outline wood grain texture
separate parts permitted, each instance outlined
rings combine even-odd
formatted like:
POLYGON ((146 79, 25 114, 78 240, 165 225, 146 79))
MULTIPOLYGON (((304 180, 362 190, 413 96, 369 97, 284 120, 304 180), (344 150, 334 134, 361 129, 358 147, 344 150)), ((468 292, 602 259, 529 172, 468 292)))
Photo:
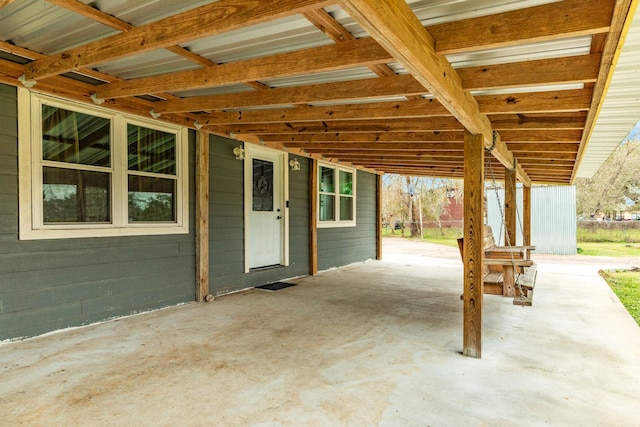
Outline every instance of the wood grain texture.
POLYGON ((378 98, 390 96, 418 95, 429 93, 426 89, 410 75, 391 77, 371 78, 349 81, 308 85, 273 89, 268 92, 248 92, 194 97, 183 99, 156 102, 154 106, 155 110, 160 113, 208 110, 219 110, 233 108, 240 108, 266 106, 279 106, 331 101, 341 101, 355 99, 364 100, 370 98, 378 98))
POLYGON ((195 236, 196 254, 196 301, 202 302, 209 293, 209 210, 209 134, 203 131, 198 131, 196 138, 196 159, 195 172, 196 210, 195 208, 196 222, 196 232, 195 236))
POLYGON ((376 178, 376 260, 383 260, 382 231, 382 226, 383 194, 382 175, 377 175, 376 178))
POLYGON ((245 26, 252 25, 288 16, 329 5, 329 1, 307 0, 281 0, 277 2, 266 2, 258 0, 221 0, 141 26, 126 32, 101 39, 30 63, 24 68, 27 79, 40 79, 67 72, 79 67, 83 67, 181 43, 186 41, 231 31, 245 26))
POLYGON ((463 20, 458 22, 435 25, 427 28, 436 41, 436 51, 441 54, 448 54, 475 50, 510 46, 524 42, 544 41, 582 35, 605 33, 609 28, 613 0, 566 0, 560 2, 507 12, 463 20))
MULTIPOLYGON (((516 245, 517 227, 516 219, 517 215, 516 178, 515 172, 509 168, 505 168, 504 174, 505 174, 504 182, 505 188, 504 215, 505 215, 504 222, 505 231, 504 236, 504 246, 509 247, 516 245)), ((503 269, 504 275, 503 295, 512 297, 515 296, 515 273, 513 265, 505 265, 503 269)))
POLYGON ((309 178, 310 183, 309 192, 309 265, 309 275, 315 275, 318 273, 318 227, 317 229, 318 211, 318 160, 314 159, 310 159, 309 178))
POLYGON ((484 151, 482 135, 475 135, 465 132, 464 151, 464 238, 463 257, 464 261, 463 316, 463 355, 473 357, 480 358, 482 353, 482 321, 483 299, 483 262, 484 252, 483 248, 484 234, 484 151))
MULTIPOLYGON (((503 142, 494 140, 491 123, 487 117, 481 113, 477 103, 469 91, 464 90, 461 78, 445 57, 436 53, 434 40, 404 1, 397 0, 382 2, 371 0, 343 0, 341 4, 349 14, 426 88, 436 97, 465 128, 473 134, 483 134, 485 147, 493 147, 492 154, 505 165, 513 164, 513 156, 503 142)), ((530 186, 530 179, 521 167, 517 172, 520 180, 530 186)))
POLYGON ((117 98, 163 91, 170 91, 223 86, 253 81, 274 79, 288 76, 331 71, 392 61, 393 57, 372 39, 366 38, 339 44, 335 44, 282 53, 198 69, 176 72, 101 85, 96 88, 96 96, 101 99, 117 98))
POLYGON ((522 211, 523 215, 522 219, 523 231, 522 229, 523 239, 523 245, 531 245, 531 187, 526 187, 526 185, 523 189, 523 207, 522 211))

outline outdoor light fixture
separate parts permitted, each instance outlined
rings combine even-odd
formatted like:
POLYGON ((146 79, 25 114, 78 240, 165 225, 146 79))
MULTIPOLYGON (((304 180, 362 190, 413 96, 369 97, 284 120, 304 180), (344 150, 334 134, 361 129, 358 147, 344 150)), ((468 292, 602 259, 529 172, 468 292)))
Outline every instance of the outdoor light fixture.
POLYGON ((245 157, 244 149, 242 146, 238 146, 233 149, 233 154, 234 154, 236 159, 239 160, 243 160, 245 157))
POLYGON ((300 163, 297 158, 294 158, 289 161, 289 165, 290 165, 292 171, 299 171, 301 167, 300 163))

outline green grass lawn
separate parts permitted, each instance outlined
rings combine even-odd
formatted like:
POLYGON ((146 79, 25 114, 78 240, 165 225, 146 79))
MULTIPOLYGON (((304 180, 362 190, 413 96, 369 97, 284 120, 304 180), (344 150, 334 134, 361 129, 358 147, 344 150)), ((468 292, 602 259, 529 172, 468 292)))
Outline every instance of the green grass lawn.
POLYGON ((618 297, 627 310, 640 326, 640 269, 637 268, 633 270, 600 271, 600 275, 605 279, 614 292, 618 297))
POLYGON ((582 242, 578 242, 578 254, 582 255, 591 256, 627 257, 640 257, 640 243, 609 242, 582 242))

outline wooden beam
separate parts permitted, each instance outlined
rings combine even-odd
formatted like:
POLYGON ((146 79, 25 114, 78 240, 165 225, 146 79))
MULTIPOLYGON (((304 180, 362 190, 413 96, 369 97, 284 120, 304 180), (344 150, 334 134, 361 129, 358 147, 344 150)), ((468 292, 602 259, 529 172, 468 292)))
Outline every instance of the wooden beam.
POLYGON ((234 112, 214 112, 203 116, 204 122, 222 124, 263 123, 285 123, 317 121, 360 120, 434 117, 441 116, 448 116, 449 112, 437 101, 423 99, 419 100, 365 103, 341 105, 312 107, 299 109, 250 110, 234 112))
MULTIPOLYGON (((48 2, 67 9, 101 23, 121 31, 129 31, 135 28, 134 26, 113 16, 99 10, 89 4, 85 4, 77 0, 48 0, 48 2)), ((205 67, 217 65, 216 63, 206 58, 196 54, 178 45, 174 45, 165 47, 166 50, 193 62, 205 67)), ((246 82, 247 85, 260 90, 269 89, 259 82, 246 82)), ((108 80, 113 81, 113 79, 108 80)))
MULTIPOLYGON (((523 189, 523 219, 522 217, 523 225, 523 246, 531 245, 531 187, 524 186, 523 189)), ((572 173, 569 169, 568 173, 572 173)))
MULTIPOLYGON (((90 105, 96 105, 91 98, 91 94, 94 87, 93 85, 63 76, 56 76, 42 82, 38 85, 37 92, 44 93, 90 105)), ((103 107, 118 111, 145 117, 148 117, 149 111, 152 107, 153 102, 139 98, 135 98, 122 101, 118 100, 112 100, 106 101, 103 107)), ((17 80, 19 76, 23 74, 24 69, 22 65, 6 60, 0 59, 0 82, 15 86, 19 84, 17 80)), ((194 123, 197 117, 190 114, 167 114, 160 119, 164 122, 171 123, 186 127, 195 128, 194 123)), ((212 132, 220 132, 219 127, 211 126, 207 129, 212 132)))
POLYGON ((183 42, 214 35, 300 13, 330 5, 331 1, 305 0, 280 0, 276 2, 267 2, 251 0, 221 0, 216 2, 195 8, 139 27, 123 33, 111 36, 32 62, 25 67, 25 76, 27 80, 36 80, 64 73, 77 68, 110 61, 131 55, 179 44, 183 42))
POLYGON ((482 351, 482 317, 483 295, 483 262, 484 252, 483 248, 484 232, 484 152, 482 135, 472 135, 466 131, 464 146, 464 234, 463 254, 464 273, 463 304, 463 355, 473 357, 480 358, 482 351))
MULTIPOLYGON (((457 143, 463 145, 463 131, 432 132, 415 132, 405 133, 401 132, 385 133, 381 132, 361 133, 330 133, 308 134, 286 133, 267 135, 261 137, 263 143, 279 142, 291 147, 297 147, 309 143, 315 144, 332 143, 385 143, 408 142, 457 143)), ((579 129, 543 129, 541 130, 501 130, 501 138, 508 144, 515 144, 567 142, 579 143, 583 132, 579 129)))
POLYGON ((195 167, 196 171, 195 181, 196 203, 196 228, 195 233, 196 251, 196 301, 202 302, 206 298, 209 293, 209 134, 202 131, 197 131, 196 136, 196 163, 195 167))
POLYGON ((488 115, 490 120, 492 120, 492 115, 514 113, 521 114, 538 113, 559 113, 568 112, 585 111, 590 108, 592 93, 591 89, 581 89, 577 90, 570 90, 500 95, 488 95, 476 97, 478 103, 482 112, 488 115))
MULTIPOLYGON (((201 115, 200 123, 214 123, 218 125, 256 123, 286 123, 318 121, 369 120, 414 118, 429 118, 449 115, 448 110, 435 99, 421 99, 417 100, 362 103, 292 109, 288 108, 236 111, 231 112, 219 111, 201 115)), ((476 98, 482 112, 489 114, 569 112, 588 110, 592 94, 591 90, 578 90, 556 91, 547 92, 481 96, 476 98)))
POLYGON ((315 144, 302 147, 305 151, 312 153, 332 153, 353 154, 367 156, 389 154, 387 155, 406 156, 404 157, 422 155, 449 157, 453 156, 462 158, 463 148, 463 144, 447 143, 441 148, 433 148, 433 144, 423 144, 419 143, 411 144, 389 142, 381 144, 372 144, 367 147, 361 147, 364 143, 344 144, 315 144))
MULTIPOLYGON (((334 18, 327 12, 323 9, 318 9, 316 10, 304 13, 304 17, 314 25, 337 43, 341 43, 353 40, 355 40, 355 36, 354 36, 334 18)), ((387 64, 375 64, 368 67, 379 76, 394 76, 395 72, 387 64)))
POLYGON ((229 133, 240 134, 255 134, 253 135, 288 133, 331 133, 392 132, 459 131, 463 129, 460 124, 454 117, 433 117, 428 120, 418 119, 380 120, 358 120, 315 122, 278 123, 235 125, 227 126, 229 133))
POLYGON ((261 107, 268 106, 283 106, 331 101, 360 100, 398 96, 428 94, 427 90, 410 75, 402 75, 393 77, 371 78, 343 82, 329 83, 271 89, 267 92, 247 92, 195 97, 166 101, 159 101, 154 104, 155 111, 159 113, 212 110, 220 110, 234 108, 261 107))
POLYGON ((383 132, 355 133, 322 133, 312 134, 283 133, 271 135, 263 135, 261 138, 264 143, 276 142, 280 142, 286 145, 292 144, 296 144, 316 143, 320 144, 329 143, 356 143, 360 142, 367 143, 420 142, 454 142, 462 143, 462 131, 435 132, 431 131, 425 132, 395 132, 391 133, 383 132))
POLYGON ((544 85, 596 82, 601 58, 600 54, 588 54, 575 56, 502 64, 477 66, 457 69, 463 83, 464 88, 470 90, 483 90, 500 88, 536 86, 544 85))
POLYGON ((328 45, 244 60, 199 69, 176 72, 101 85, 96 88, 96 97, 100 99, 116 98, 139 95, 161 91, 169 91, 222 86, 255 81, 259 81, 304 74, 331 71, 379 63, 392 62, 393 58, 372 39, 366 38, 344 43, 328 45))
POLYGON ((309 181, 310 185, 309 192, 309 269, 309 275, 316 275, 318 271, 317 223, 318 217, 318 160, 313 158, 310 161, 309 181))
POLYGON ((376 260, 382 260, 383 253, 382 249, 382 211, 383 207, 382 202, 383 195, 382 176, 377 174, 376 179, 376 260))
POLYGON ((606 33, 609 29, 613 0, 566 0, 560 2, 512 11, 431 26, 427 28, 436 41, 436 51, 440 54, 448 54, 510 46, 521 44, 601 33, 606 33))
MULTIPOLYGON (((461 78, 444 56, 437 54, 435 50, 435 41, 422 25, 405 1, 399 0, 390 0, 383 2, 372 0, 342 0, 341 4, 348 14, 353 18, 426 88, 435 96, 468 131, 475 135, 480 134, 484 136, 484 146, 492 149, 492 155, 507 167, 514 165, 513 156, 504 143, 494 136, 489 119, 481 113, 477 103, 469 91, 463 89, 461 78)), ((530 185, 530 180, 521 168, 516 171, 522 183, 530 185)))
MULTIPOLYGON (((516 246, 517 224, 516 225, 517 208, 516 185, 516 175, 510 168, 504 168, 504 184, 505 188, 504 211, 505 216, 504 221, 505 232, 504 243, 505 246, 516 246)), ((503 296, 515 297, 515 268, 511 265, 505 265, 503 268, 503 296)))
POLYGON ((1 8, 10 4, 15 0, 0 0, 0 8, 1 8))
POLYGON ((565 130, 573 129, 578 130, 583 130, 587 116, 587 112, 575 112, 571 113, 537 114, 503 114, 490 116, 491 121, 494 128, 502 132, 504 130, 542 130, 546 129, 565 130))

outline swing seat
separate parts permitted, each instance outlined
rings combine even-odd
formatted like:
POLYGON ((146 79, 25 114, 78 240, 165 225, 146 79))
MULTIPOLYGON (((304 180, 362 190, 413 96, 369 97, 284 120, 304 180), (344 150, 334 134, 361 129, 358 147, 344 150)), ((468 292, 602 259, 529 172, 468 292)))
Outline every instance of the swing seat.
POLYGON ((533 293, 535 285, 537 274, 537 267, 535 264, 530 267, 526 269, 524 273, 518 276, 516 283, 520 285, 519 288, 516 284, 516 295, 513 300, 514 305, 528 306, 532 306, 533 293), (520 287, 522 290, 522 295, 520 292, 520 287))
MULTIPOLYGON (((483 244, 484 254, 483 277, 483 294, 505 295, 506 287, 515 287, 515 295, 513 303, 517 305, 532 306, 533 290, 537 273, 536 264, 530 258, 530 251, 535 250, 535 246, 517 246, 505 247, 497 246, 490 226, 485 226, 485 232, 483 244), (514 273, 505 277, 505 267, 514 273), (521 295, 518 285, 522 288, 523 295, 521 295)), ((463 250, 464 238, 458 238, 458 245, 461 256, 463 259, 463 250)))

